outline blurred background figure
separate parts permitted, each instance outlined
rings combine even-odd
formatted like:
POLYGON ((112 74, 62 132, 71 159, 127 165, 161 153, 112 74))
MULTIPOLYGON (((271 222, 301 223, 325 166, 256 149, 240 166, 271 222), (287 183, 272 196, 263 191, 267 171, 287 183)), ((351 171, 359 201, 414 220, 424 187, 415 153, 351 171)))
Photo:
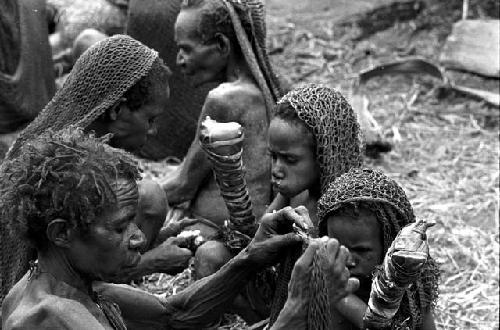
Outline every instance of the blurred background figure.
POLYGON ((1 0, 0 5, 0 160, 16 136, 16 132, 20 130, 31 121, 52 97, 55 90, 53 68, 51 57, 51 50, 49 46, 46 5, 45 0, 1 0))

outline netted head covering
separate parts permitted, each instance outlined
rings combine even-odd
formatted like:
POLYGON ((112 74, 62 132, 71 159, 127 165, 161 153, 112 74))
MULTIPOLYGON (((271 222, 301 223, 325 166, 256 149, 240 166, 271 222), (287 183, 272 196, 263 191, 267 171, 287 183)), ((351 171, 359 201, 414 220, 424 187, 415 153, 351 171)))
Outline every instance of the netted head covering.
POLYGON ((313 133, 316 147, 316 159, 321 171, 320 176, 322 193, 327 187, 328 183, 352 168, 361 166, 362 162, 359 125, 354 111, 340 92, 323 85, 310 84, 292 90, 281 99, 277 104, 289 104, 296 112, 298 116, 313 133))
MULTIPOLYGON (((393 180, 385 176, 382 172, 370 169, 363 169, 357 168, 345 173, 330 184, 327 190, 319 200, 317 213, 319 221, 319 227, 320 235, 326 235, 326 222, 329 215, 349 205, 361 206, 372 211, 380 224, 383 234, 383 247, 385 253, 401 229, 408 224, 415 222, 415 216, 411 205, 403 189, 393 180)), ((401 323, 409 317, 411 318, 412 330, 421 324, 423 311, 428 308, 433 308, 437 297, 439 271, 433 259, 429 257, 429 259, 425 265, 419 280, 407 290, 393 323, 394 327, 401 323)))
POLYGON ((39 135, 50 128, 55 132, 71 125, 75 125, 86 128, 108 109, 118 102, 125 92, 149 72, 154 62, 158 57, 157 52, 147 47, 138 41, 126 35, 116 35, 95 44, 84 53, 77 61, 63 86, 30 125, 23 130, 7 154, 7 158, 15 157, 19 151, 20 147, 27 141, 39 135))
MULTIPOLYGON (((90 48, 79 58, 64 85, 31 124, 23 130, 8 152, 6 159, 11 159, 19 155, 21 148, 26 142, 35 138, 50 128, 54 132, 59 131, 72 125, 85 128, 119 100, 136 82, 147 74, 158 56, 156 52, 130 37, 123 35, 116 35, 100 42, 90 48)), ((33 253, 24 242, 11 235, 6 228, 0 226, 0 261, 2 265, 0 281, 0 303, 13 285, 28 270, 28 263, 33 253)))
POLYGON ((265 9, 262 1, 258 0, 222 0, 228 9, 241 50, 254 78, 263 94, 265 99, 269 118, 274 105, 281 95, 281 89, 278 81, 271 67, 267 52, 266 37, 265 9), (234 11, 236 6, 239 8, 238 12, 234 11))

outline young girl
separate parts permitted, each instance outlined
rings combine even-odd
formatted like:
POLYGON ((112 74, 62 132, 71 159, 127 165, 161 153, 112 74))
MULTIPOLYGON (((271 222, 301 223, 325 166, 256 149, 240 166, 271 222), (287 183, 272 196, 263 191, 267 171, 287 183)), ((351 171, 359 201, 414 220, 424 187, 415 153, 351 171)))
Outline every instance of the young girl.
MULTIPOLYGON (((379 272, 385 255, 399 231, 405 226, 415 222, 415 215, 403 189, 394 181, 380 172, 369 169, 354 169, 334 180, 318 202, 319 234, 337 238, 340 244, 345 245, 350 251, 352 260, 348 266, 351 276, 359 278, 360 288, 355 295, 343 300, 337 305, 334 314, 337 329, 350 329, 360 327, 363 323, 363 316, 366 310, 373 281, 371 275, 379 272)), ((436 329, 432 313, 437 294, 439 271, 433 259, 429 256, 418 279, 406 290, 398 310, 391 322, 391 329, 436 329)))
POLYGON ((316 203, 328 183, 351 168, 360 166, 362 162, 359 126, 354 111, 345 99, 338 91, 323 85, 310 84, 293 90, 286 95, 279 101, 269 128, 268 139, 269 151, 272 158, 272 185, 277 194, 267 211, 277 210, 287 205, 305 205, 308 209, 312 220, 316 225, 316 203))

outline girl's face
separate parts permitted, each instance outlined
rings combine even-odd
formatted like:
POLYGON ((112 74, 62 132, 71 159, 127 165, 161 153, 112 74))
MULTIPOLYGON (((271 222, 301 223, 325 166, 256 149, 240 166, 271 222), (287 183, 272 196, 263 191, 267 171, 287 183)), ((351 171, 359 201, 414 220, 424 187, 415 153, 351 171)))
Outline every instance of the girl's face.
POLYGON ((374 213, 364 208, 360 208, 358 215, 343 213, 330 215, 327 219, 327 226, 328 236, 332 238, 336 238, 340 243, 349 249, 351 257, 351 262, 348 267, 352 277, 357 277, 360 281, 360 289, 355 293, 359 296, 368 297, 370 292, 372 277, 372 273, 377 265, 381 264, 383 260, 382 229, 374 213))
POLYGON ((319 190, 319 185, 320 171, 315 159, 314 145, 313 136, 304 125, 287 121, 280 118, 276 117, 271 120, 269 131, 268 142, 269 151, 272 159, 272 183, 274 189, 286 197, 291 198, 306 190, 319 190))

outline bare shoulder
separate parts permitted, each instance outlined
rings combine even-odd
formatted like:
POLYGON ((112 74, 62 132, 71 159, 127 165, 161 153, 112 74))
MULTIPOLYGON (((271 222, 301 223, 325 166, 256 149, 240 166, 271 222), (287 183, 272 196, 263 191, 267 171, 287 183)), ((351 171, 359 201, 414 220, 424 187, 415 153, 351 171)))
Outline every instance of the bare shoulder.
POLYGON ((73 329, 101 329, 102 327, 83 305, 76 301, 53 296, 47 296, 35 305, 30 306, 22 305, 17 308, 12 313, 5 322, 6 329, 73 329))
POLYGON ((204 108, 205 115, 210 115, 219 120, 237 120, 242 116, 241 112, 253 108, 261 106, 265 106, 263 95, 258 87, 252 83, 238 82, 233 82, 229 83, 224 83, 209 92, 205 101, 204 108))

